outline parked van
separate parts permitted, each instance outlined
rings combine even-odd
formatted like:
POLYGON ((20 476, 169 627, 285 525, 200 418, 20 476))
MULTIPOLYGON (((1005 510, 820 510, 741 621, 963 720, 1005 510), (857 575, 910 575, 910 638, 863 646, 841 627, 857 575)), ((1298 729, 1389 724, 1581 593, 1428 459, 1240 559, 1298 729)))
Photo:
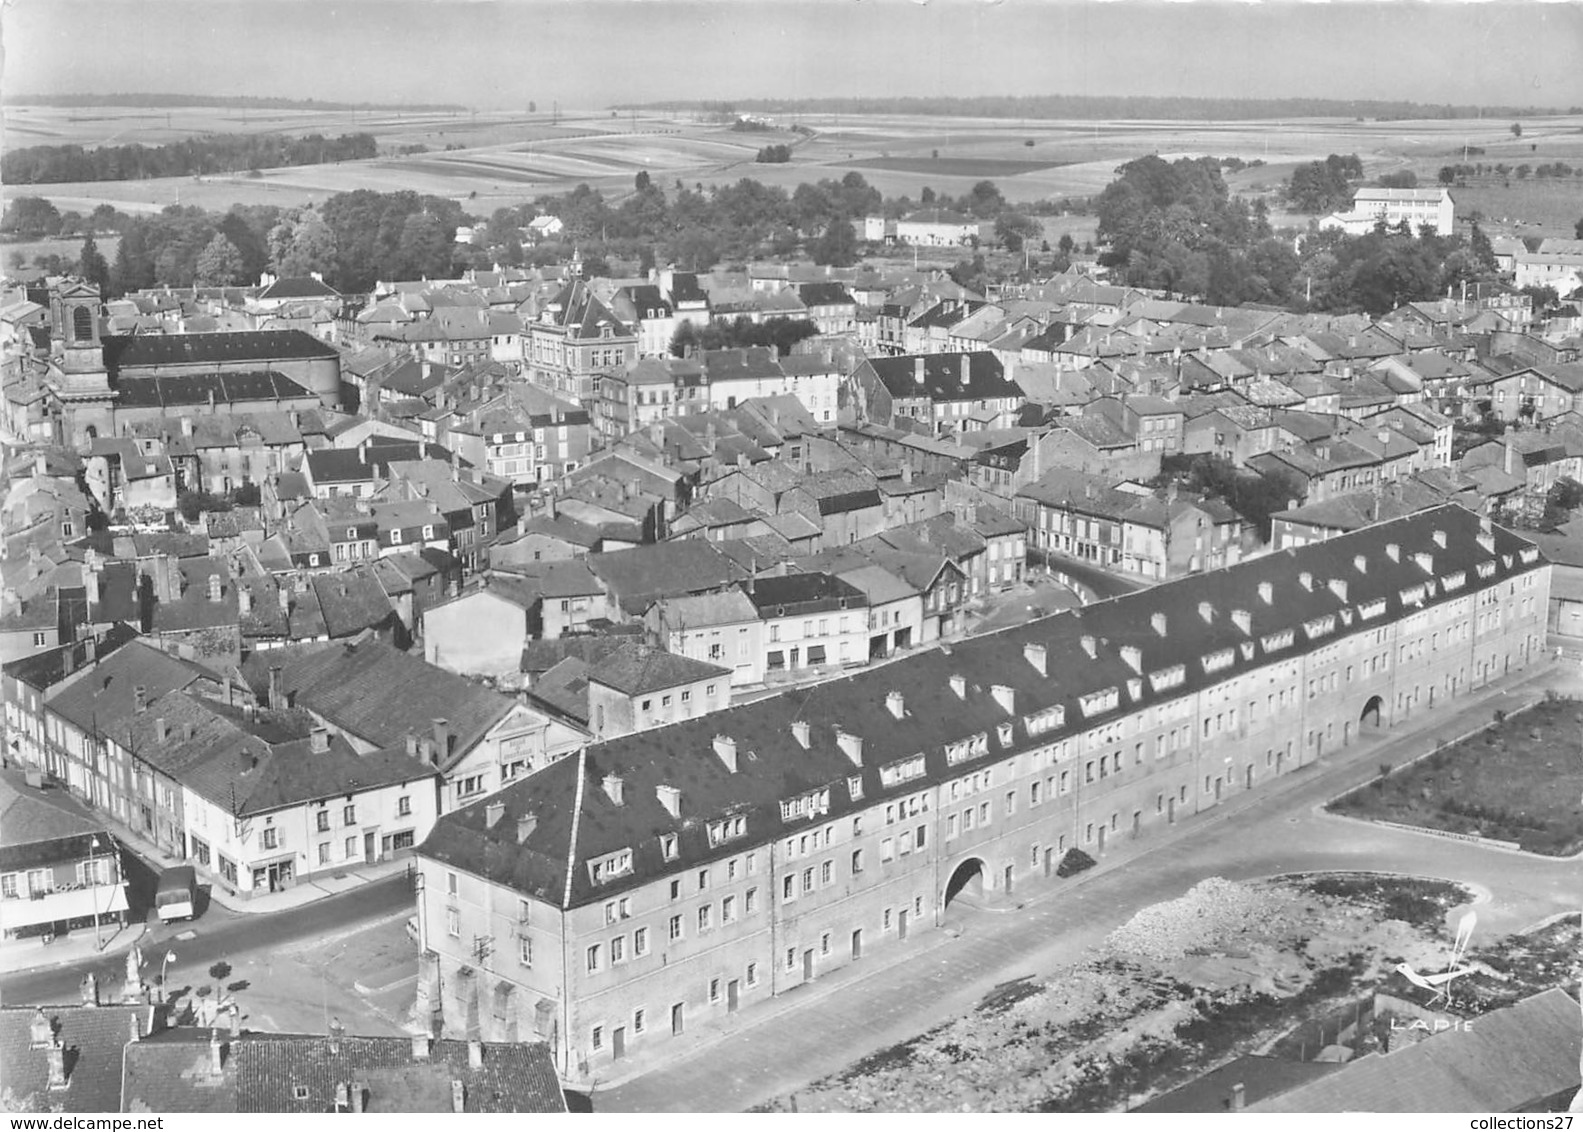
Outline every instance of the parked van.
POLYGON ((196 870, 191 866, 177 866, 165 870, 160 877, 155 898, 156 911, 163 922, 194 918, 197 892, 196 870))

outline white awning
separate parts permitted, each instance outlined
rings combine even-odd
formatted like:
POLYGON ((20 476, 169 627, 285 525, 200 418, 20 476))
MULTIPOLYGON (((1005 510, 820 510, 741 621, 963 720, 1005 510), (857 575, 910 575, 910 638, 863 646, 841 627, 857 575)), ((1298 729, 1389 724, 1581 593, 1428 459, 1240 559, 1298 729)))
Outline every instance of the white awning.
POLYGON ((53 892, 38 899, 25 898, 0 900, 0 930, 11 931, 22 927, 88 917, 93 915, 126 911, 128 907, 124 886, 99 885, 97 889, 93 887, 53 892))

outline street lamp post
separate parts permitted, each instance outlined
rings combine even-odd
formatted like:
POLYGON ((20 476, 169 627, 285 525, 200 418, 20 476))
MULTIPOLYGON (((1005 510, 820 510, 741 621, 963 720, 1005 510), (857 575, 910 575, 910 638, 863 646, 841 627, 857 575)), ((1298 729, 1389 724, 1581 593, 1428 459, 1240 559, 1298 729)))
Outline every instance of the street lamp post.
POLYGON ((176 959, 174 952, 167 950, 162 961, 159 986, 159 1000, 161 1004, 167 1003, 166 974, 168 965, 176 959))
POLYGON ((97 904, 97 893, 99 885, 96 854, 100 846, 98 836, 93 836, 90 843, 89 869, 92 888, 92 906, 95 931, 96 951, 102 950, 100 922, 97 904))

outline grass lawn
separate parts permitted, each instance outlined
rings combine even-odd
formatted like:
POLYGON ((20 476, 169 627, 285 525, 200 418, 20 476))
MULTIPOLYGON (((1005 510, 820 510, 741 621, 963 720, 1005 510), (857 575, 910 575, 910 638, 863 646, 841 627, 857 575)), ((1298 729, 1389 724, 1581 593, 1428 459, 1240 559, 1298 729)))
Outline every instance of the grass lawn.
POLYGON ((1526 851, 1564 857, 1583 849, 1583 702, 1556 697, 1361 788, 1332 803, 1331 810, 1348 816, 1390 821, 1517 842, 1526 851))

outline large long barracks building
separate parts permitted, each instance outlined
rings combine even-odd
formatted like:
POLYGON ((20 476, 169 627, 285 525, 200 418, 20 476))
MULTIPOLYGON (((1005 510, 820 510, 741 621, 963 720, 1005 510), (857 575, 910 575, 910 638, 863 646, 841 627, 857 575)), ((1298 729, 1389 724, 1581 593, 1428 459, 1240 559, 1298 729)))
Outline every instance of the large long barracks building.
POLYGON ((1061 857, 1074 848, 1100 858, 1121 839, 1146 838, 1358 742, 1365 733, 1433 710, 1541 658, 1551 569, 1531 543, 1456 506, 1445 506, 1319 543, 1204 573, 661 729, 593 745, 476 804, 442 817, 418 853, 424 961, 418 998, 451 1032, 512 1041, 536 1034, 552 1041, 562 1073, 576 1081, 611 1073, 609 1062, 761 1002, 848 963, 885 963, 900 939, 938 927, 949 903, 966 891, 991 901, 1053 885, 1061 857))

